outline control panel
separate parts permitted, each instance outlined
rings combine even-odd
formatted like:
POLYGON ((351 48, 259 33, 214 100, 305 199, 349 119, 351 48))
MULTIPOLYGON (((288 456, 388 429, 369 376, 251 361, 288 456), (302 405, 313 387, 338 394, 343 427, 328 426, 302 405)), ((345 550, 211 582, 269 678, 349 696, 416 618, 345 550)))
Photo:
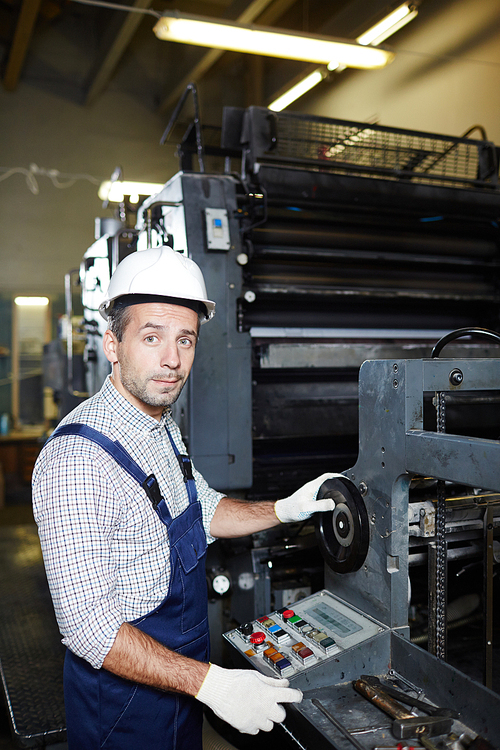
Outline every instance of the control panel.
POLYGON ((257 670, 275 676, 289 677, 360 643, 372 637, 384 629, 380 624, 335 597, 329 591, 322 591, 300 600, 291 607, 286 607, 243 624, 224 634, 225 638, 246 657, 257 670))

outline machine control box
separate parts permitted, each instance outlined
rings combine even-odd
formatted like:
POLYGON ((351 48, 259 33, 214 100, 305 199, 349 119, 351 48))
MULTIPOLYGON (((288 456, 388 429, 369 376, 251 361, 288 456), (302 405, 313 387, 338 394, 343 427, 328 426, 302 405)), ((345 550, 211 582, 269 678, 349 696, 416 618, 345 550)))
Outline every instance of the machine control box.
POLYGON ((216 208, 206 208, 205 211, 207 242, 207 250, 216 250, 229 251, 231 246, 228 218, 228 213, 226 209, 216 208))
POLYGON ((224 634, 224 638, 247 658, 258 671, 275 676, 290 677, 367 640, 383 630, 383 626, 335 597, 329 592, 324 590, 301 600, 290 607, 286 607, 243 624, 224 634))

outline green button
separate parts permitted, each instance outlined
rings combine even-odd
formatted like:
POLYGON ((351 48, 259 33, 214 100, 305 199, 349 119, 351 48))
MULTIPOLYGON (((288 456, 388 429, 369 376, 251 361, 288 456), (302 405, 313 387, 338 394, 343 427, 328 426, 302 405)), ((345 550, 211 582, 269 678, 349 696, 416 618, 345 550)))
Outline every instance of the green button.
POLYGON ((334 640, 330 637, 326 638, 321 641, 321 646, 325 649, 327 649, 336 645, 334 640))

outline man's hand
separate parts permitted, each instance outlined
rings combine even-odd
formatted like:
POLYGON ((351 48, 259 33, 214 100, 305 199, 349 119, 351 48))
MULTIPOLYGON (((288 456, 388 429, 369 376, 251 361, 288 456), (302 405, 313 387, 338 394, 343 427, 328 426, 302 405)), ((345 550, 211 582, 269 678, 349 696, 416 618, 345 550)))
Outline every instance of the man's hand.
POLYGON ((271 731, 275 722, 280 723, 284 720, 286 713, 281 704, 287 702, 299 703, 302 699, 302 692, 288 687, 288 680, 269 677, 252 670, 224 669, 212 663, 196 698, 212 709, 216 715, 243 733, 254 735, 261 731, 271 731))
POLYGON ((326 498, 322 500, 316 500, 317 493, 322 484, 328 479, 343 476, 343 475, 331 473, 326 473, 307 483, 288 498, 282 499, 277 501, 274 506, 274 510, 277 517, 282 523, 301 521, 307 519, 314 513, 319 512, 332 511, 336 505, 332 498, 326 498))

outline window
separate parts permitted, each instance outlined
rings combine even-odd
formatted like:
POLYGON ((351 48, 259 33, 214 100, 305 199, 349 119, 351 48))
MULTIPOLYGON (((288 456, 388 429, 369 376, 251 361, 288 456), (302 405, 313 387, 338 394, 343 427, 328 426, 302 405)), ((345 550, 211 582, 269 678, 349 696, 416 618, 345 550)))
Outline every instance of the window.
POLYGON ((43 400, 44 400, 42 367, 43 345, 50 339, 50 306, 48 297, 16 297, 14 301, 12 343, 12 416, 14 429, 21 429, 25 425, 42 425, 44 421, 43 400))

